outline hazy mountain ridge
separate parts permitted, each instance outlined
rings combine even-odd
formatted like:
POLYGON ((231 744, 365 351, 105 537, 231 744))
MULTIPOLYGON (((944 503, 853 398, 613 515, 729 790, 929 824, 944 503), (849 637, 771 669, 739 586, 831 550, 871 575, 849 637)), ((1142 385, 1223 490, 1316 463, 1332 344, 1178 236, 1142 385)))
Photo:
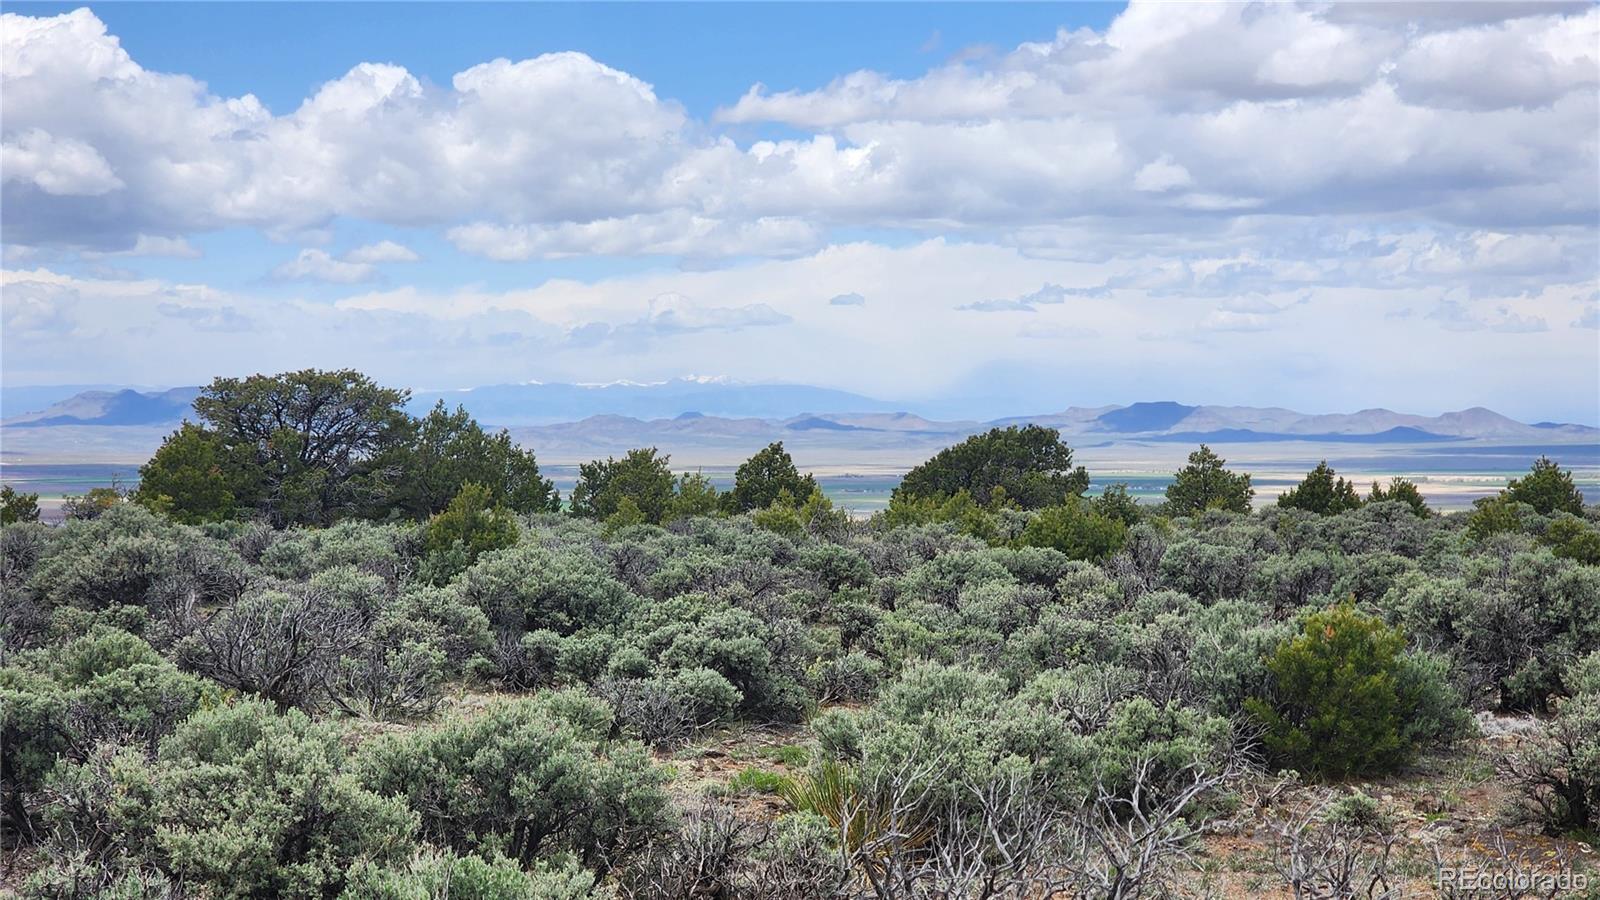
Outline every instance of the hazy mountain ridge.
POLYGON ((200 388, 181 387, 162 391, 142 392, 131 389, 85 391, 50 405, 41 410, 7 418, 3 424, 9 427, 42 427, 72 425, 122 426, 176 424, 189 414, 200 388))
POLYGON ((931 452, 999 424, 1036 423, 1058 428, 1076 447, 1171 443, 1262 444, 1278 442, 1410 446, 1524 439, 1531 444, 1596 443, 1600 429, 1571 425, 1548 428, 1520 424, 1486 410, 1450 413, 1437 417, 1390 415, 1364 418, 1359 415, 1282 417, 1276 410, 1253 421, 1276 425, 1283 430, 1261 430, 1234 426, 1192 430, 1193 426, 1252 420, 1248 415, 1225 416, 1198 406, 1193 413, 1163 430, 1131 432, 1113 430, 1120 425, 1126 427, 1131 419, 1085 415, 1092 410, 1074 409, 1057 414, 982 422, 938 422, 915 417, 812 414, 784 419, 724 419, 709 416, 648 420, 600 415, 575 422, 511 429, 518 442, 562 459, 614 455, 639 446, 656 446, 672 452, 734 457, 766 442, 781 440, 796 451, 868 453, 919 449, 931 452), (1462 433, 1476 422, 1486 426, 1483 434, 1462 433), (1421 422, 1427 428, 1409 424, 1388 425, 1392 421, 1421 422), (1363 423, 1378 430, 1360 431, 1363 423), (1314 431, 1317 426, 1342 430, 1314 431))
MULTIPOLYGON (((1560 423, 1525 424, 1480 406, 1430 417, 1374 407, 1352 413, 1308 414, 1281 407, 1189 405, 1165 401, 1091 407, 1068 407, 1057 412, 988 420, 937 420, 907 411, 900 405, 842 391, 799 385, 750 385, 707 379, 683 379, 655 384, 570 385, 566 384, 496 385, 462 391, 416 391, 408 408, 419 415, 441 399, 450 407, 461 404, 487 425, 512 428, 515 438, 539 452, 565 458, 591 458, 652 445, 716 457, 740 457, 765 443, 780 439, 795 447, 839 455, 938 449, 994 426, 1033 423, 1057 428, 1078 447, 1123 444, 1321 442, 1332 444, 1418 444, 1511 441, 1537 445, 1600 441, 1600 428, 1560 423)), ((199 388, 177 388, 163 391, 85 391, 39 410, 4 420, 17 451, 37 460, 59 446, 65 450, 93 442, 126 443, 132 455, 187 416, 199 388)))

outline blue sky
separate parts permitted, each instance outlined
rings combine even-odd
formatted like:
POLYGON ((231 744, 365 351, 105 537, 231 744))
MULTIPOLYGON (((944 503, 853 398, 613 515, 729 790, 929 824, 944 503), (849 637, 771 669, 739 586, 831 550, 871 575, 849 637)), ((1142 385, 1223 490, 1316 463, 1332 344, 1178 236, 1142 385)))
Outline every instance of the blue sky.
POLYGON ((1600 420, 1600 258, 1596 139, 1600 14, 1594 6, 923 4, 4 4, 3 129, 4 382, 196 384, 214 375, 305 366, 358 366, 389 382, 431 388, 514 381, 659 380, 690 375, 821 384, 891 398, 990 397, 1003 412, 1156 399, 1346 410, 1379 405, 1430 413, 1483 404, 1526 419, 1600 420))

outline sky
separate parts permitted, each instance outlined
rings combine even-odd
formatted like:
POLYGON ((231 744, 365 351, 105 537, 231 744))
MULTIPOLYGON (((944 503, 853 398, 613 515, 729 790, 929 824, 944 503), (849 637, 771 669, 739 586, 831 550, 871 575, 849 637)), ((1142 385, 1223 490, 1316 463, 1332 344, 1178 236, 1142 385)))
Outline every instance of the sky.
POLYGON ((1521 419, 1600 423, 1600 7, 1583 3, 1377 4, 311 4, 277 3, 0 4, 0 380, 7 384, 185 385, 260 371, 354 366, 387 383, 422 390, 529 381, 599 383, 691 377, 816 384, 894 400, 970 397, 1001 415, 1150 400, 1348 412, 1377 406, 1427 414, 1484 405, 1521 419))

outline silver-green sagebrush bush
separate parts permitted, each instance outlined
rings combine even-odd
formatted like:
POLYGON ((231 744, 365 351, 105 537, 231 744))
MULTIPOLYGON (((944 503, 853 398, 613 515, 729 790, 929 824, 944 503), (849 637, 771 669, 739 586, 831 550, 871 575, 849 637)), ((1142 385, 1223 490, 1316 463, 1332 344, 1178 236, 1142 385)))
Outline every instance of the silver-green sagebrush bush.
POLYGON ((407 734, 380 737, 363 748, 355 767, 365 789, 405 805, 418 818, 424 839, 462 853, 488 851, 506 856, 526 866, 570 854, 589 869, 602 872, 667 825, 668 799, 662 788, 663 776, 638 744, 610 739, 614 723, 610 707, 578 692, 554 692, 532 699, 497 703, 478 715, 407 734))

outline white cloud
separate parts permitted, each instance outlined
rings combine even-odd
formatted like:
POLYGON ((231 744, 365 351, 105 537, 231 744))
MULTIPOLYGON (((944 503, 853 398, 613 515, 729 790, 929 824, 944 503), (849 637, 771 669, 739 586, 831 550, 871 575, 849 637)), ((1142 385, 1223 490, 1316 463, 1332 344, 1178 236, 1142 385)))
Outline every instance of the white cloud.
MULTIPOLYGON (((1133 4, 1104 29, 1067 30, 1001 53, 968 56, 909 79, 864 70, 793 92, 729 86, 730 106, 703 122, 638 78, 576 52, 480 63, 437 85, 393 64, 361 63, 276 114, 250 95, 223 98, 192 76, 144 68, 88 9, 48 18, 5 14, 0 27, 0 204, 5 263, 117 275, 122 280, 34 274, 6 284, 6 377, 92 381, 69 364, 180 384, 241 366, 358 365, 396 381, 422 371, 466 384, 508 379, 589 380, 598 342, 630 342, 612 374, 649 380, 715 363, 739 378, 814 381, 847 358, 857 389, 892 397, 936 390, 1005 366, 1156 385, 1150 353, 1195 378, 1194 394, 1237 396, 1307 371, 1308 387, 1393 404, 1445 382, 1470 406, 1596 366, 1593 285, 1600 274, 1597 20, 1592 4, 1133 4), (366 284, 417 254, 390 240, 333 253, 341 237, 391 228, 442 237, 466 255, 508 261, 668 255, 688 263, 606 278, 585 267, 587 283, 557 278, 526 290, 353 288, 334 306, 209 293, 84 264, 131 256, 195 256, 200 233, 250 228, 303 250, 273 271, 278 278, 366 284), (204 328, 208 339, 194 355, 152 353, 204 328), (842 315, 818 298, 871 297, 842 315), (1094 333, 1064 362, 1054 341, 1094 333), (972 315, 970 309, 1027 310, 1033 315, 972 315)), ((448 252, 426 262, 429 284, 448 284, 448 252)))
POLYGON ((421 258, 410 248, 390 240, 382 240, 375 243, 361 246, 353 249, 342 255, 341 259, 348 263, 367 264, 406 262, 416 262, 421 258))
POLYGON ((1169 155, 1164 156, 1143 166, 1134 176, 1134 187, 1137 191, 1159 193, 1189 186, 1193 180, 1186 168, 1173 162, 1169 155))
POLYGON ((692 256, 791 256, 817 248, 822 238, 817 228, 802 219, 787 217, 762 218, 747 222, 731 222, 673 212, 548 226, 475 224, 451 228, 446 235, 459 250, 501 261, 560 258, 584 255, 636 256, 658 254, 692 256))
POLYGON ((370 263, 351 262, 334 258, 325 251, 314 248, 305 248, 294 259, 284 262, 272 271, 273 277, 285 280, 310 280, 340 283, 355 283, 374 279, 377 275, 377 269, 370 263))
POLYGON ((95 196, 109 193, 123 186, 123 182, 114 174, 106 160, 87 142, 70 138, 56 138, 39 129, 30 129, 0 146, 0 163, 6 182, 29 182, 51 196, 95 196))
POLYGON ((1590 5, 1583 14, 1564 17, 1538 17, 1422 35, 1396 60, 1391 76, 1403 95, 1420 103, 1474 109, 1546 106, 1575 91, 1593 92, 1600 83, 1600 11, 1590 5))
POLYGON ((1133 4, 1102 31, 1078 29, 992 57, 957 61, 910 80, 856 71, 818 89, 771 93, 758 85, 718 116, 719 123, 780 122, 810 133, 742 146, 631 75, 574 52, 476 64, 435 89, 395 64, 363 63, 320 87, 295 110, 275 116, 253 97, 219 98, 190 76, 140 67, 87 9, 46 19, 6 14, 3 46, 6 240, 15 243, 125 250, 141 234, 174 234, 245 225, 284 237, 327 228, 340 217, 444 229, 464 251, 505 260, 575 255, 794 256, 822 246, 833 229, 859 227, 969 233, 1005 240, 1070 221, 1150 246, 1188 240, 1246 216, 1275 215, 1342 229, 1348 216, 1381 216, 1456 228, 1523 229, 1591 224, 1600 206, 1596 143, 1571 138, 1591 131, 1598 111, 1595 40, 1600 10, 1564 7, 1359 15, 1326 4, 1133 4))

